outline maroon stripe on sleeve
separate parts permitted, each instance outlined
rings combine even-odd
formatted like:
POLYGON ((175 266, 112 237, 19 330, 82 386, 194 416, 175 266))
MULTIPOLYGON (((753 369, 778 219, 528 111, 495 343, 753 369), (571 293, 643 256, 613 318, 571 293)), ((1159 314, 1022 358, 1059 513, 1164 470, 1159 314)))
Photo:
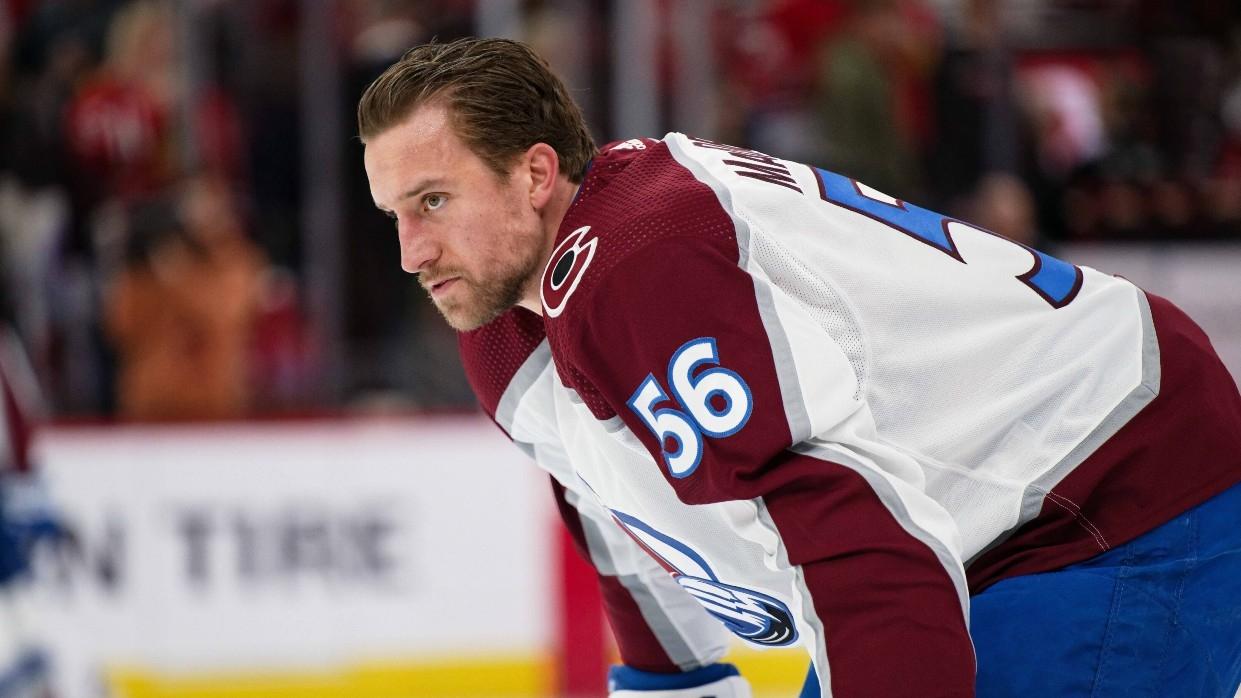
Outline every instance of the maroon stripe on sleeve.
POLYGON ((629 591, 614 577, 599 575, 600 587, 603 594, 605 611, 616 641, 623 662, 628 666, 644 671, 662 673, 674 673, 682 671, 669 657, 647 624, 629 591))
POLYGON ((793 564, 800 565, 824 634, 833 696, 973 696, 975 666, 973 650, 956 587, 934 552, 904 529, 860 474, 844 466, 787 451, 772 468, 780 474, 780 485, 762 498, 793 564))
POLYGON ((515 307, 481 328, 458 334, 459 351, 467 377, 482 407, 493 419, 500 399, 519 369, 543 340, 545 335, 542 318, 527 310, 515 307))
POLYGON ((1161 374, 1159 395, 1054 488, 1038 517, 1018 530, 1011 538, 971 563, 967 573, 973 594, 1003 579, 1055 569, 1092 557, 1104 551, 1092 531, 1098 531, 1107 547, 1123 544, 1241 481, 1241 398, 1234 380, 1213 349, 1206 335, 1186 314, 1164 299, 1147 293, 1159 346, 1161 374))
MULTIPOLYGON (((618 579, 612 576, 598 574, 606 614, 616 640, 622 660, 628 666, 645 671, 664 673, 672 673, 682 671, 670 658, 645 620, 637 604, 630 593, 618 579)), ((553 490, 559 511, 578 551, 587 562, 592 562, 579 512, 567 500, 564 486, 552 479, 553 490)))

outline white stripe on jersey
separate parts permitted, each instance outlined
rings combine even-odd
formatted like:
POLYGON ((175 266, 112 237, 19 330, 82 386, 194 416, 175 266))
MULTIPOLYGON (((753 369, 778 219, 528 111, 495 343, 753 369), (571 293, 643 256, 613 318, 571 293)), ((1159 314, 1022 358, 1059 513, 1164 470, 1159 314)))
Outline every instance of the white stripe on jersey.
POLYGON ((592 562, 600 574, 616 577, 633 598, 648 626, 672 661, 684 670, 692 670, 719 661, 728 650, 727 635, 723 628, 651 558, 634 544, 615 523, 593 496, 566 487, 566 499, 582 516, 582 522, 592 562))
POLYGON ((971 558, 1039 513, 1047 492, 1154 397, 1158 384, 1158 351, 1144 294, 1126 281, 1082 267, 1083 284, 1073 301, 1057 310, 1016 279, 1035 258, 1017 245, 960 223, 947 223, 964 263, 882 222, 819 198, 816 173, 804 164, 782 161, 803 193, 739 176, 725 165, 726 151, 696 146, 683 134, 669 134, 665 140, 674 159, 713 191, 736 228, 740 265, 754 277, 760 312, 771 345, 794 443, 812 436, 840 442, 832 427, 864 402, 875 426, 860 446, 905 454, 882 467, 936 499, 958 521, 965 558, 971 558))
POLYGON ((566 488, 565 499, 579 513, 592 564, 601 575, 615 577, 626 589, 637 605, 647 625, 671 660, 685 671, 720 661, 727 650, 727 632, 652 559, 634 544, 592 494, 585 491, 562 444, 553 396, 555 390, 576 399, 558 380, 547 341, 543 340, 523 363, 503 393, 496 409, 496 421, 522 449, 566 488))

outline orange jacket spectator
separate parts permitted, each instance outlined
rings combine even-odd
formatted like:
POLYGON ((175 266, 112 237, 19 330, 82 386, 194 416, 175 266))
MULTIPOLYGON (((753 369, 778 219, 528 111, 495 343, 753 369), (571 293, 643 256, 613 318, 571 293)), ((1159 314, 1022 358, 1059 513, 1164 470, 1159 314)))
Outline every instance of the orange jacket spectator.
POLYGON ((220 188, 201 183, 191 186, 185 201, 184 229, 175 216, 158 216, 134 226, 128 263, 120 273, 107 299, 106 323, 119 357, 118 407, 121 417, 144 420, 232 418, 245 414, 249 404, 248 371, 251 326, 257 310, 263 261, 259 252, 220 207, 220 188))

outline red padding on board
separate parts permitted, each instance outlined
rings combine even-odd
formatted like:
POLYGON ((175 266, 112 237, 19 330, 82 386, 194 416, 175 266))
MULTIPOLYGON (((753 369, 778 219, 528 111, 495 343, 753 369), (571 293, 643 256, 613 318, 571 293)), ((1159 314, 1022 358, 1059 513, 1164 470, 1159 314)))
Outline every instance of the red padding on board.
POLYGON ((592 698, 606 695, 606 676, 608 661, 606 646, 606 632, 602 597, 596 572, 576 551, 572 537, 563 526, 557 526, 557 561, 559 586, 557 630, 559 642, 557 658, 557 695, 563 698, 592 698))

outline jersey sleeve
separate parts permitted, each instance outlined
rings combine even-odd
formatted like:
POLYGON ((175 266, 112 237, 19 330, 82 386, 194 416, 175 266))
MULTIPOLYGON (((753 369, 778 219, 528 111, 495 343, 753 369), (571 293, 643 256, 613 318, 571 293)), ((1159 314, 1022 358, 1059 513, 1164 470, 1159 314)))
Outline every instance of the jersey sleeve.
POLYGON ((591 496, 580 489, 567 487, 553 477, 553 490, 561 517, 579 552, 596 570, 607 616, 624 665, 644 671, 666 673, 692 671, 719 661, 727 651, 727 633, 648 555, 639 549, 591 496))
POLYGON ((616 415, 641 442, 682 502, 689 506, 749 499, 778 543, 778 563, 794 569, 804 643, 810 654, 820 695, 973 695, 974 661, 968 630, 968 596, 955 526, 946 511, 925 494, 918 465, 879 440, 851 365, 829 335, 758 270, 743 269, 734 248, 693 237, 666 238, 635 250, 600 276, 566 339, 580 393, 600 419, 616 415))
POLYGON ((717 662, 727 650, 727 635, 720 626, 618 527, 609 514, 574 476, 551 405, 551 391, 555 389, 550 352, 544 337, 542 319, 529 311, 514 309, 483 328, 459 335, 459 345, 465 369, 481 407, 515 444, 550 475, 558 511, 580 554, 595 568, 604 602, 605 611, 624 664, 641 670, 662 673, 689 671, 717 662))

